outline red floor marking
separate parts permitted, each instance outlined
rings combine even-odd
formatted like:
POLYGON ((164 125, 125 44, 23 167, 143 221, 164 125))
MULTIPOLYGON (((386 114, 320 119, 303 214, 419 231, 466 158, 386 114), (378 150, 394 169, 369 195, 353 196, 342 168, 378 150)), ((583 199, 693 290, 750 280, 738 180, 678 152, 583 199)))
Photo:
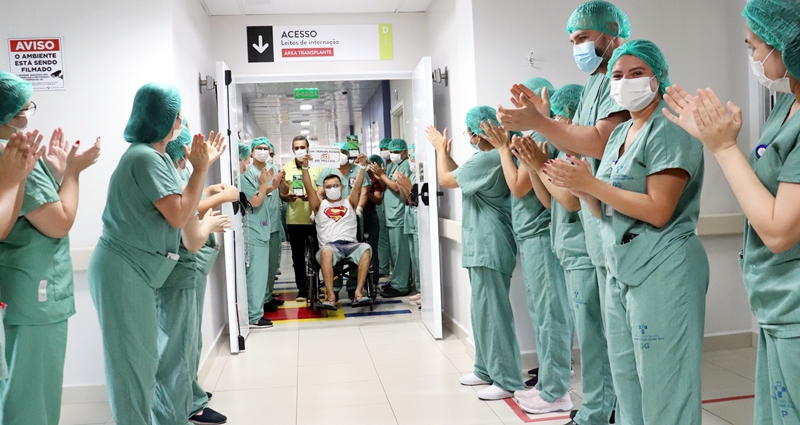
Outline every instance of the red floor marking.
POLYGON ((536 423, 549 421, 564 420, 568 420, 570 419, 569 415, 565 416, 550 417, 544 418, 531 418, 527 413, 523 411, 517 403, 511 398, 506 398, 505 401, 509 406, 517 415, 519 419, 526 423, 536 423))
POLYGON ((718 403, 725 402, 743 400, 748 399, 752 399, 756 396, 752 395, 747 395, 743 396, 740 396, 724 398, 717 399, 705 400, 701 403, 705 404, 718 403))
POLYGON ((311 309, 303 307, 305 308, 280 308, 275 312, 265 313, 264 317, 273 321, 306 319, 327 318, 328 316, 328 310, 321 310, 316 316, 311 309))
MULTIPOLYGON (((541 418, 532 418, 525 412, 521 408, 512 398, 506 398, 505 401, 509 406, 517 415, 519 419, 526 423, 534 423, 570 419, 570 416, 565 416, 541 418)), ((707 404, 753 399, 755 395, 743 395, 745 396, 740 396, 724 398, 705 400, 701 403, 707 404)))

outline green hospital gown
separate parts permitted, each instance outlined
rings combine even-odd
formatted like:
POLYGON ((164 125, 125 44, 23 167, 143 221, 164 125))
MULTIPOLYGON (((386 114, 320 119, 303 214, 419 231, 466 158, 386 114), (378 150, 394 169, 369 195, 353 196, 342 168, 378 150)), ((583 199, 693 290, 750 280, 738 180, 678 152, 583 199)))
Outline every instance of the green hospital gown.
POLYGON ((512 227, 510 198, 511 194, 504 178, 498 152, 494 150, 486 152, 478 152, 452 173, 462 191, 462 266, 468 269, 470 275, 471 295, 470 311, 476 351, 474 369, 475 376, 492 383, 507 391, 515 391, 523 388, 520 355, 514 327, 514 320, 509 298, 510 278, 516 265, 516 255, 517 249, 512 227))
MULTIPOLYGON (((394 267, 389 283, 392 288, 400 292, 408 292, 411 263, 410 249, 408 245, 408 239, 404 233, 405 215, 405 204, 398 193, 387 187, 384 193, 383 207, 386 218, 386 227, 388 232, 391 257, 394 267)), ((391 180, 396 171, 408 176, 412 175, 408 158, 398 164, 392 163, 387 167, 386 174, 391 180)))
POLYGON ((685 171, 689 177, 670 220, 661 228, 615 211, 604 204, 601 231, 608 272, 608 282, 606 298, 606 329, 613 376, 620 407, 619 416, 623 423, 659 424, 664 423, 698 423, 702 422, 701 373, 705 310, 705 297, 709 281, 709 268, 707 256, 695 232, 700 211, 700 200, 704 171, 702 145, 665 117, 661 111, 667 104, 662 101, 620 158, 619 153, 632 126, 633 120, 620 124, 613 132, 598 170, 598 178, 615 187, 632 192, 647 193, 647 180, 650 175, 675 168, 685 171))
MULTIPOLYGON (((249 264, 246 269, 248 293, 248 313, 250 324, 256 323, 264 314, 263 306, 266 301, 266 292, 268 287, 269 275, 272 222, 269 196, 267 196, 261 204, 245 217, 248 232, 249 264)), ((249 200, 258 192, 260 184, 258 178, 261 172, 255 165, 245 172, 241 177, 242 191, 249 200)))

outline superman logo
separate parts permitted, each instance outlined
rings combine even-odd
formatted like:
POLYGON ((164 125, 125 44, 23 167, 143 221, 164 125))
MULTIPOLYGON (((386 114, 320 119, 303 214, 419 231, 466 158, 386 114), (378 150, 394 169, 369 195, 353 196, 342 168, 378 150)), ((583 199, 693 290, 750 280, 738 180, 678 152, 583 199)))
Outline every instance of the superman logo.
POLYGON ((324 210, 324 214, 328 217, 336 222, 340 221, 340 220, 346 216, 348 209, 346 206, 342 205, 342 206, 333 207, 329 207, 324 210))

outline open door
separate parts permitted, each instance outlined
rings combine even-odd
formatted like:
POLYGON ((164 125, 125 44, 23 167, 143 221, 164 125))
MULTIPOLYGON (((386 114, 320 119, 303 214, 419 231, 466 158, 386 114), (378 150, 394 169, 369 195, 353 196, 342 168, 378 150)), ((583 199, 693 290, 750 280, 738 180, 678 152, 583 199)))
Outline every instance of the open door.
MULTIPOLYGON (((230 346, 231 353, 238 353, 245 350, 245 340, 249 333, 249 325, 247 307, 247 292, 244 245, 245 241, 243 230, 243 219, 242 210, 235 214, 231 203, 225 203, 222 208, 222 213, 231 218, 231 228, 224 233, 222 248, 225 261, 225 268, 230 346)), ((222 183, 233 185, 240 188, 239 175, 238 133, 235 128, 236 124, 235 117, 231 113, 231 109, 236 103, 236 91, 232 83, 232 76, 231 72, 224 62, 216 62, 217 81, 218 127, 220 132, 226 135, 228 147, 218 161, 222 183)))
POLYGON ((414 139, 416 146, 417 179, 419 187, 420 199, 418 210, 418 227, 422 301, 422 315, 424 323, 435 339, 442 338, 442 297, 440 252, 438 218, 438 183, 435 151, 427 139, 425 128, 434 123, 431 57, 424 57, 412 73, 412 89, 414 128, 414 139))

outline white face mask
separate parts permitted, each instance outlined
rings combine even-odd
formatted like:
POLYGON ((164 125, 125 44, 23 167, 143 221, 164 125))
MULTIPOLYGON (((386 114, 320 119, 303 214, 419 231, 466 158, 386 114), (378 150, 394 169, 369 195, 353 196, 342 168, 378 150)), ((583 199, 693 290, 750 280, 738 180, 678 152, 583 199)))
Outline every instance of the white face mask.
POLYGON ((349 155, 342 153, 340 153, 340 166, 342 166, 346 165, 349 161, 349 155))
POLYGON ((402 154, 395 153, 391 153, 390 156, 390 160, 394 163, 400 162, 402 159, 402 154))
POLYGON ((342 190, 340 186, 335 187, 331 188, 326 188, 325 190, 326 198, 330 201, 336 201, 340 199, 342 190))
POLYGON ((612 80, 610 87, 610 96, 622 107, 631 112, 636 112, 640 111, 649 105, 655 97, 657 92, 652 90, 650 82, 656 76, 628 79, 612 80))
POLYGON ((274 162, 274 157, 270 155, 266 160, 265 163, 268 164, 273 164, 274 162))
POLYGON ((173 132, 170 141, 174 141, 180 136, 181 130, 179 127, 177 130, 173 130, 173 132))
POLYGON ((262 163, 266 163, 269 158, 270 158, 270 154, 268 150, 255 150, 254 155, 255 160, 262 163))
POLYGON ((302 162, 304 160, 306 153, 307 155, 307 150, 305 149, 299 149, 294 152, 295 157, 297 160, 302 162))
POLYGON ((385 160, 389 160, 391 154, 389 150, 381 150, 380 153, 381 158, 385 160))
POLYGON ((792 93, 790 81, 788 77, 788 70, 783 77, 776 80, 772 80, 768 77, 765 74, 764 64, 769 57, 775 51, 774 47, 764 60, 760 62, 753 59, 752 54, 749 58, 752 72, 759 82, 770 90, 785 93, 792 93))

